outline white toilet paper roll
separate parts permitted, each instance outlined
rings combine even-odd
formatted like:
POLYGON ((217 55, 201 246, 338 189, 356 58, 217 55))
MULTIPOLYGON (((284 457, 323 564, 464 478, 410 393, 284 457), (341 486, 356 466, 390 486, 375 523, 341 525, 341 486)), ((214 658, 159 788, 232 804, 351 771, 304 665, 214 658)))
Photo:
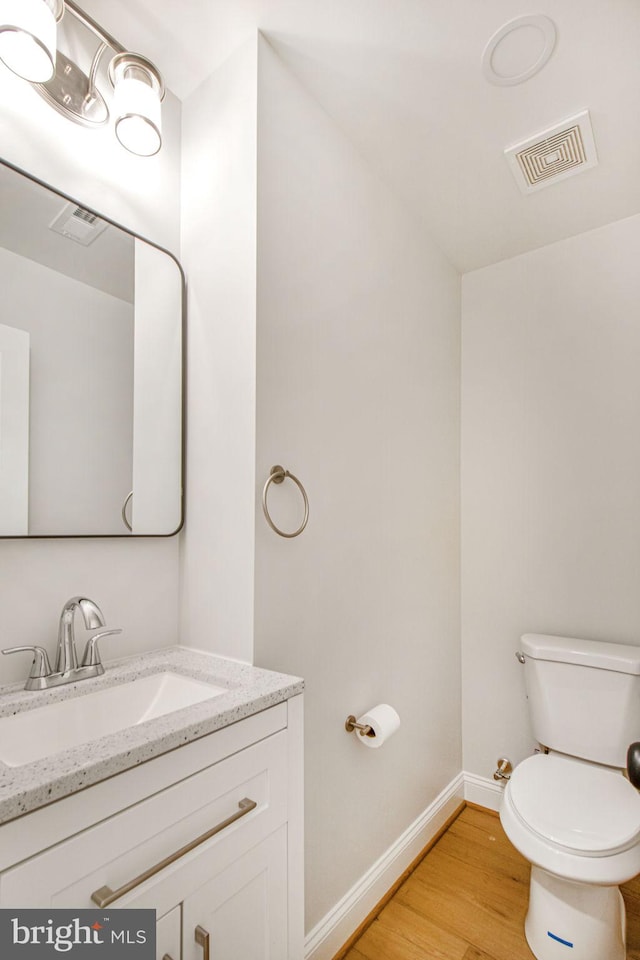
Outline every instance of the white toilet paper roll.
POLYGON ((400 725, 400 718, 394 708, 387 704, 379 704, 360 717, 357 722, 370 727, 371 731, 363 736, 358 730, 357 736, 359 741, 364 745, 371 748, 379 748, 391 736, 397 731, 400 725))

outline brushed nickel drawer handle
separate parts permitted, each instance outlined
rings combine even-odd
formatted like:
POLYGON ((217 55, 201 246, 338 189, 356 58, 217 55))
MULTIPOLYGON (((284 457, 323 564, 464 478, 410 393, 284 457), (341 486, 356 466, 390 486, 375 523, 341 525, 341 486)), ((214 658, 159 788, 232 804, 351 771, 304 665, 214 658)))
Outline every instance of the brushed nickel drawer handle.
POLYGON ((210 960, 210 935, 202 926, 198 925, 195 929, 195 940, 197 944, 203 948, 203 960, 210 960))
POLYGON ((91 899, 99 908, 105 908, 155 875, 247 814, 257 807, 257 802, 245 797, 238 804, 238 811, 209 830, 124 885, 113 891, 110 887, 105 885, 91 894, 91 899))

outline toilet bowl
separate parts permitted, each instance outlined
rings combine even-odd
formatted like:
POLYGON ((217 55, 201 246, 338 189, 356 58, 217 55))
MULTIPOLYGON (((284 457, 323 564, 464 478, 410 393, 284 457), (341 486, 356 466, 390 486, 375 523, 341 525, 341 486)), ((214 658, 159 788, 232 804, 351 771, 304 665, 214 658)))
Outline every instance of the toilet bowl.
POLYGON ((500 811, 501 822, 510 841, 532 864, 529 906, 525 927, 526 938, 535 956, 541 960, 554 960, 563 956, 576 960, 625 960, 625 919, 624 904, 617 886, 640 873, 640 796, 620 771, 574 758, 542 753, 530 757, 517 766, 505 790, 500 811))
POLYGON ((561 877, 586 883, 617 884, 625 882, 640 872, 640 795, 620 771, 552 753, 531 756, 517 766, 506 788, 500 813, 504 828, 513 844, 531 862, 561 877))
POLYGON ((534 737, 543 749, 516 766, 502 798, 500 817, 509 840, 532 863, 529 904, 525 925, 526 938, 537 960, 625 960, 625 911, 618 885, 640 873, 640 795, 623 774, 628 747, 640 735, 640 646, 527 633, 521 639, 522 647, 517 656, 523 667, 528 712, 534 737))

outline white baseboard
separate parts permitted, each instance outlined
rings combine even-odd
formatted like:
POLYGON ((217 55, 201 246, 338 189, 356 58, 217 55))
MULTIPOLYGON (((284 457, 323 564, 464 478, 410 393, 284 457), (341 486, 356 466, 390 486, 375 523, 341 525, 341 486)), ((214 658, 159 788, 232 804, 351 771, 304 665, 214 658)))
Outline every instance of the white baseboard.
POLYGON ((504 785, 476 774, 461 772, 439 795, 401 836, 357 882, 337 904, 305 937, 305 960, 331 960, 380 901, 395 882, 437 833, 463 799, 495 811, 499 809, 504 785))
POLYGON ((499 782, 467 772, 463 772, 464 786, 464 800, 474 803, 498 812, 506 781, 499 782))
POLYGON ((465 794, 465 776, 462 772, 454 779, 399 838, 357 882, 335 906, 305 937, 305 960, 331 960, 357 928, 366 918, 396 881, 436 834, 459 805, 465 794))

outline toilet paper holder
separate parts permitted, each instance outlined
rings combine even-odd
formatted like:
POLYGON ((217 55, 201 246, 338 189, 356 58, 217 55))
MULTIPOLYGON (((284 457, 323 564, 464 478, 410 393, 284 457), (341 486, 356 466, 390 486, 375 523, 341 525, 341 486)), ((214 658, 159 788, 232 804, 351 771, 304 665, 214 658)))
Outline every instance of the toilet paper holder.
POLYGON ((348 732, 354 732, 356 729, 362 737, 372 735, 372 729, 369 725, 358 723, 355 715, 349 715, 345 722, 345 730, 348 732))

